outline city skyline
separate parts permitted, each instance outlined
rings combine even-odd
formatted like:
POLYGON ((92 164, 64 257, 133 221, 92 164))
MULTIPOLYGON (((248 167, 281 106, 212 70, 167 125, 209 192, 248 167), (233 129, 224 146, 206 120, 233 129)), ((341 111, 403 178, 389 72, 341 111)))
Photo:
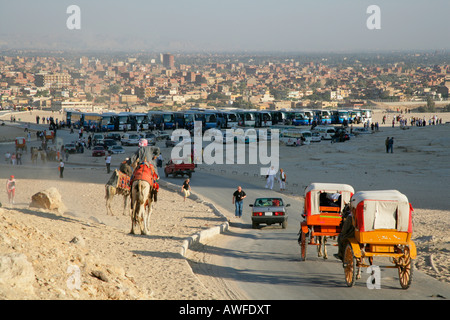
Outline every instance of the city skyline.
POLYGON ((24 0, 0 3, 0 49, 85 50, 138 51, 142 50, 180 52, 231 52, 235 51, 266 52, 371 52, 419 50, 450 50, 450 27, 445 24, 446 13, 450 8, 450 2, 445 0, 417 1, 398 0, 394 3, 384 0, 376 1, 332 0, 307 1, 281 0, 277 1, 263 0, 228 1, 224 2, 201 0, 182 1, 176 0, 170 2, 133 0, 127 2, 115 0, 107 1, 61 1, 55 2, 44 0, 38 2, 24 0), (81 29, 69 30, 66 23, 70 15, 66 11, 70 5, 77 5, 80 9, 81 29), (371 14, 366 11, 371 4, 380 7, 380 29, 370 30, 366 24, 371 14))

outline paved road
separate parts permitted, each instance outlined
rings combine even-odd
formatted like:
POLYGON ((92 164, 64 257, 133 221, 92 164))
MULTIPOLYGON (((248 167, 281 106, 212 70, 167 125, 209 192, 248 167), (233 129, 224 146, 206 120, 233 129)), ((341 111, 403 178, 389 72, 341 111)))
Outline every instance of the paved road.
MULTIPOLYGON (((283 229, 277 225, 252 230, 248 204, 258 197, 272 195, 276 192, 244 182, 239 182, 230 177, 211 175, 200 171, 195 173, 191 181, 193 190, 224 208, 227 216, 231 217, 230 230, 202 248, 209 256, 208 263, 196 263, 193 270, 200 274, 218 276, 240 288, 249 299, 266 300, 289 299, 425 299, 442 296, 450 298, 450 286, 417 271, 414 274, 413 283, 409 290, 402 290, 399 283, 397 269, 381 268, 381 289, 368 289, 366 283, 369 276, 364 268, 362 276, 351 289, 346 286, 341 262, 333 257, 338 247, 328 246, 329 259, 317 258, 316 246, 308 246, 307 261, 300 261, 299 255, 300 251, 297 241, 303 203, 301 200, 283 196, 284 201, 291 204, 289 214, 288 227, 283 229), (234 207, 231 202, 233 193, 237 185, 241 185, 247 194, 244 207, 245 213, 242 219, 232 218, 234 207)), ((389 261, 376 257, 373 264, 384 265, 392 265, 389 261)), ((169 179, 169 181, 181 184, 182 179, 169 179)))

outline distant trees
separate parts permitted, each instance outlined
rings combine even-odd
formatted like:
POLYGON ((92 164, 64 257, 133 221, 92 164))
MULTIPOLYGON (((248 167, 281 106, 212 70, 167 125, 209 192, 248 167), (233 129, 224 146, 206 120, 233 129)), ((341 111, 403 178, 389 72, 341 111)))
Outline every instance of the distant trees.
POLYGON ((427 104, 426 106, 422 106, 418 108, 418 112, 436 112, 435 102, 434 101, 431 97, 427 97, 427 104))

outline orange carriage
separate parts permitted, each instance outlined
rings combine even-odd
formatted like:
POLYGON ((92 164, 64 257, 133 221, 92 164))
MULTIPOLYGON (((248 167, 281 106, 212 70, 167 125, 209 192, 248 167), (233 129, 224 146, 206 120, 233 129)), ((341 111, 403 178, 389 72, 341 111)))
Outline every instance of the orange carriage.
POLYGON ((16 137, 15 142, 15 144, 16 154, 18 151, 27 152, 26 139, 23 137, 16 137))
POLYGON ((406 196, 396 190, 383 190, 381 191, 361 191, 352 196, 350 203, 351 217, 354 230, 354 237, 347 238, 343 258, 343 264, 347 286, 352 287, 360 272, 360 267, 371 267, 374 257, 389 257, 394 265, 384 266, 386 268, 397 268, 401 287, 406 290, 411 285, 413 265, 412 261, 417 255, 415 244, 411 239, 412 235, 412 213, 413 209, 406 196), (366 257, 369 264, 364 263, 366 257))
POLYGON ((304 211, 303 216, 305 220, 301 224, 299 242, 301 249, 301 259, 306 261, 307 245, 321 245, 315 241, 316 237, 334 237, 339 235, 342 217, 341 213, 345 205, 349 203, 354 191, 353 187, 346 184, 324 183, 313 183, 306 188, 305 192, 304 211))
POLYGON ((53 144, 55 140, 55 131, 53 130, 44 130, 44 136, 47 141, 50 140, 51 140, 53 144))

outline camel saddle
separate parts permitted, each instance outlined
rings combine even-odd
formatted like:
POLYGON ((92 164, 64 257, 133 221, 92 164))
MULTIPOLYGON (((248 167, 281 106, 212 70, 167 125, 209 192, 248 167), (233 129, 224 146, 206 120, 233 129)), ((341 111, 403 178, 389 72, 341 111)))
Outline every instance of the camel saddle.
POLYGON ((107 185, 120 189, 124 189, 130 191, 131 187, 131 177, 122 172, 116 169, 107 183, 107 185))
POLYGON ((153 165, 147 162, 141 162, 135 169, 131 178, 131 186, 134 181, 141 180, 147 181, 150 185, 152 189, 156 189, 157 184, 158 176, 155 169, 153 165))

